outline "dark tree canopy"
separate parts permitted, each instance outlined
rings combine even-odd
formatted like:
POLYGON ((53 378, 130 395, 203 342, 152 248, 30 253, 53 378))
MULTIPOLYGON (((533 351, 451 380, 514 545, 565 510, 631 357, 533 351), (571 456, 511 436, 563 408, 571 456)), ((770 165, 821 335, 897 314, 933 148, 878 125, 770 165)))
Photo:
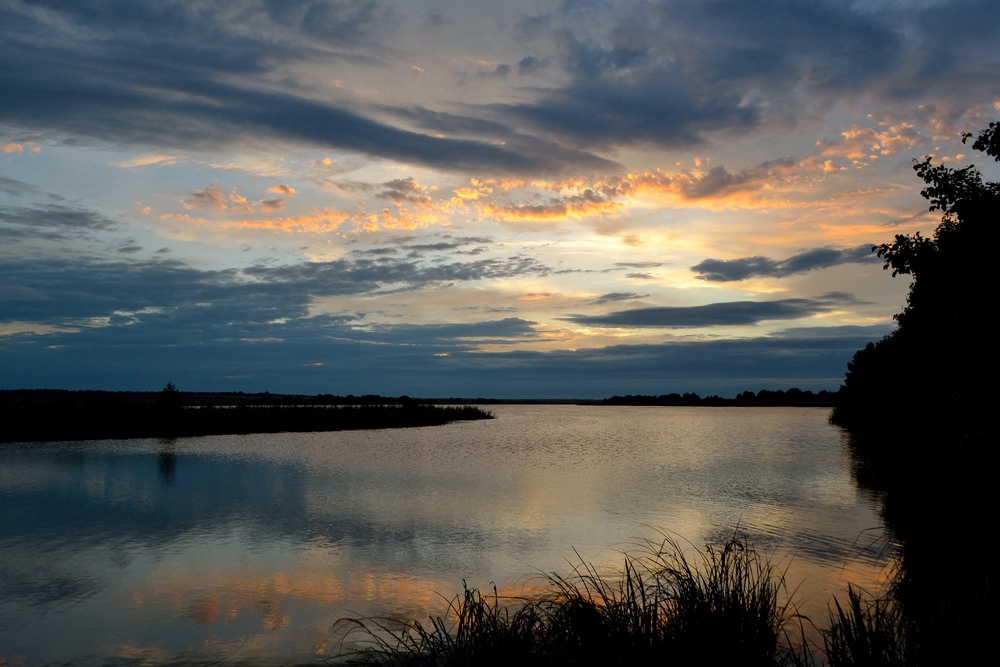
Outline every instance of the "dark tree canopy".
MULTIPOLYGON (((949 437, 978 438, 985 423, 987 393, 995 382, 996 357, 992 318, 987 319, 992 294, 988 287, 994 274, 991 258, 996 246, 997 217, 1000 212, 1000 183, 984 181, 973 165, 958 170, 935 164, 927 157, 913 168, 926 185, 920 194, 930 202, 930 211, 942 211, 942 219, 931 239, 920 234, 896 236, 894 242, 872 247, 893 275, 911 275, 910 289, 904 310, 895 316, 900 326, 882 340, 858 351, 849 365, 833 420, 854 430, 899 436, 909 433, 947 433, 949 437)), ((1000 161, 998 123, 993 123, 978 136, 973 146, 1000 161)))

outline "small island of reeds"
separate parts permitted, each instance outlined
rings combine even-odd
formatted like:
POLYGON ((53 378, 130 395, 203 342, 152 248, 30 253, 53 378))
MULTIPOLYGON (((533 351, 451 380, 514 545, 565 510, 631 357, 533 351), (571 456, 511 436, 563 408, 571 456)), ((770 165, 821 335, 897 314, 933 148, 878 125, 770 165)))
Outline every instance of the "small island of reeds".
POLYGON ((165 437, 398 428, 442 425, 453 421, 491 419, 493 414, 474 406, 441 406, 422 403, 409 397, 389 398, 377 396, 349 397, 318 396, 312 397, 257 394, 186 394, 169 385, 159 392, 0 391, 0 442, 52 441, 165 437))

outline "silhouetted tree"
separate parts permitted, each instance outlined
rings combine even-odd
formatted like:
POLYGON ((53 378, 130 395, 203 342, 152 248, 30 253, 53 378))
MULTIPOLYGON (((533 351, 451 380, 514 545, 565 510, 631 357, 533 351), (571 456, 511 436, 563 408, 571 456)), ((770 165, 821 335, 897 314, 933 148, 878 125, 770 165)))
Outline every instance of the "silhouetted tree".
MULTIPOLYGON (((987 287, 993 280, 990 258, 996 247, 997 216, 1000 211, 1000 183, 984 181, 974 166, 955 169, 933 164, 929 156, 913 167, 926 186, 920 193, 930 202, 930 211, 942 211, 942 220, 931 239, 920 234, 896 236, 894 242, 872 247, 893 275, 912 276, 906 306, 896 317, 899 326, 893 333, 857 352, 850 363, 833 417, 834 421, 859 431, 879 431, 882 435, 899 436, 911 433, 947 433, 949 438, 978 437, 985 422, 986 394, 981 379, 984 373, 992 374, 997 359, 986 311, 992 310, 987 287)), ((1000 160, 997 144, 997 122, 981 132, 973 146, 1000 160)))
POLYGON ((166 386, 162 389, 157 397, 157 408, 164 413, 175 413, 181 410, 183 405, 179 390, 172 382, 168 382, 166 386))

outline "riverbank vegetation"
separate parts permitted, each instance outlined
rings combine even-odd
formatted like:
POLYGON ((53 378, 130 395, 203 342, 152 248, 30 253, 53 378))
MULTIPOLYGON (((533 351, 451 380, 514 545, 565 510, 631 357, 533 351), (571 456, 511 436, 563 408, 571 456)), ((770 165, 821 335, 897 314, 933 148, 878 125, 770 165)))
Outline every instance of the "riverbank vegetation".
POLYGON ((171 383, 162 392, 125 395, 107 392, 4 392, 0 397, 0 442, 143 438, 262 433, 324 431, 435 426, 454 421, 492 418, 492 414, 474 406, 438 406, 421 404, 406 397, 388 399, 383 403, 368 401, 355 405, 322 403, 302 404, 264 403, 258 395, 242 402, 227 405, 191 404, 171 383))
MULTIPOLYGON (((952 540, 966 546, 970 537, 990 532, 1000 504, 992 466, 982 464, 996 448, 989 387, 997 358, 990 292, 993 268, 988 258, 995 245, 997 219, 1000 214, 1000 182, 985 181, 973 165, 958 169, 936 164, 928 156, 913 167, 926 185, 921 194, 942 217, 932 237, 897 235, 894 241, 873 247, 893 276, 908 275, 911 281, 905 307, 896 317, 897 330, 855 353, 830 420, 847 428, 857 483, 879 494, 884 522, 899 541, 898 572, 888 592, 863 604, 850 596, 847 607, 837 609, 844 626, 863 611, 869 627, 842 633, 843 647, 859 639, 882 648, 872 653, 889 657, 863 664, 978 664, 985 654, 981 638, 992 636, 996 626, 995 565, 988 549, 964 548, 960 563, 941 560, 952 540)), ((992 123, 975 137, 973 148, 1000 162, 1000 124, 992 123)))
POLYGON ((828 619, 809 619, 799 614, 783 571, 738 533, 723 545, 711 545, 689 557, 674 538, 648 544, 640 557, 625 555, 621 572, 605 576, 588 564, 580 564, 569 577, 550 573, 540 594, 518 597, 502 597, 495 588, 485 592, 467 587, 449 603, 445 615, 430 618, 426 623, 385 618, 341 619, 333 628, 340 652, 332 657, 332 662, 407 667, 455 667, 523 665, 533 667, 564 667, 583 665, 745 665, 763 667, 861 666, 886 667, 913 664, 939 664, 915 660, 914 628, 903 613, 894 590, 901 582, 897 575, 878 595, 852 586, 832 602, 828 619))
MULTIPOLYGON (((932 432, 953 441, 980 441, 989 429, 991 393, 982 382, 984 372, 996 368, 996 351, 989 286, 994 279, 988 253, 995 247, 997 218, 1000 213, 1000 182, 985 181, 973 165, 958 169, 935 165, 929 156, 913 167, 926 186, 920 194, 943 216, 932 237, 897 235, 893 242, 872 247, 893 276, 906 275, 912 278, 905 307, 896 316, 897 330, 857 352, 850 364, 831 419, 855 432, 881 435, 882 447, 908 448, 908 437, 925 437, 932 432), (895 437, 887 437, 887 423, 895 437)), ((1000 162, 999 123, 991 123, 972 145, 1000 162)))
POLYGON ((334 627, 346 652, 336 659, 377 665, 436 666, 509 665, 540 666, 659 664, 663 665, 728 664, 772 666, 810 664, 809 646, 804 642, 806 620, 798 617, 782 573, 740 535, 723 545, 709 548, 689 560, 677 542, 668 537, 658 544, 650 543, 642 557, 625 556, 623 571, 616 577, 606 577, 584 563, 569 576, 549 575, 545 592, 531 597, 505 598, 497 593, 467 588, 450 603, 446 616, 433 618, 427 623, 386 619, 343 619, 334 627))

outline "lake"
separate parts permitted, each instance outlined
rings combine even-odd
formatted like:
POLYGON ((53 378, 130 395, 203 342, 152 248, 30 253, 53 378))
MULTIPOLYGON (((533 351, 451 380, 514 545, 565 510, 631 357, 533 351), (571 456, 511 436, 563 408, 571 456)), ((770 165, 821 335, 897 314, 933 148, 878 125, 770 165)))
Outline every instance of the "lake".
POLYGON ((842 431, 828 424, 828 409, 794 408, 620 407, 554 405, 492 405, 498 419, 412 429, 247 435, 176 439, 0 445, 0 665, 102 664, 303 664, 323 659, 338 648, 333 622, 345 615, 386 615, 424 619, 463 587, 496 584, 501 593, 529 591, 543 584, 542 573, 570 574, 581 558, 603 570, 620 570, 624 552, 640 553, 644 539, 659 542, 666 533, 692 548, 725 541, 738 529, 783 568, 801 611, 825 627, 832 594, 842 595, 847 581, 873 588, 882 579, 890 545, 878 518, 878 499, 855 487, 842 431))

